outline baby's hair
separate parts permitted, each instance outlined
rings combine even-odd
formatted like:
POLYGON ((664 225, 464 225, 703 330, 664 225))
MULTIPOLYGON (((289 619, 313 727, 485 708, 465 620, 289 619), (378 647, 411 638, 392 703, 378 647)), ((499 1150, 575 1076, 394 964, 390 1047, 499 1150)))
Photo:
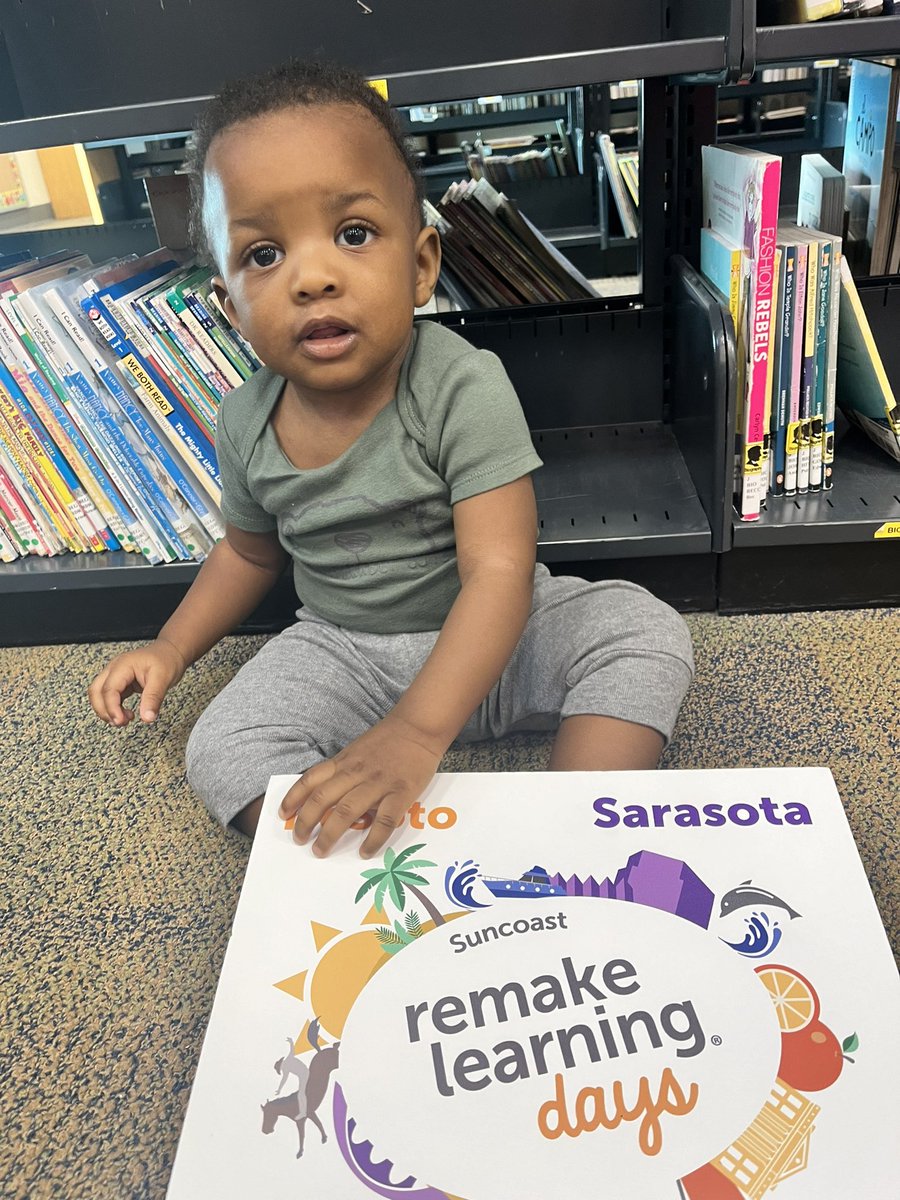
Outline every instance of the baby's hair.
POLYGON ((360 73, 340 64, 321 60, 291 60, 267 71, 231 82, 209 103, 197 119, 185 163, 189 175, 191 196, 189 220, 190 238, 198 254, 207 259, 213 258, 203 219, 204 189, 204 170, 210 147, 220 133, 247 120, 271 113, 301 107, 341 104, 358 106, 375 118, 386 132, 411 181, 416 218, 421 224, 423 217, 424 187, 415 156, 407 141, 397 114, 360 73))

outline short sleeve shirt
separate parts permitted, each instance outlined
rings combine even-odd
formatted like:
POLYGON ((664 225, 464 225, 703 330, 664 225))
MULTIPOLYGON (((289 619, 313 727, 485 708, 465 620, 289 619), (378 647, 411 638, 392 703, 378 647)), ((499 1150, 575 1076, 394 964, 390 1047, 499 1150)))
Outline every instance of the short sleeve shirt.
POLYGON ((440 628, 459 590, 452 512, 455 503, 516 480, 540 466, 519 401, 499 359, 435 322, 417 321, 394 398, 341 456, 323 467, 301 471, 289 461, 279 444, 270 420, 285 381, 265 368, 223 399, 219 414, 216 443, 223 486, 222 512, 228 522, 251 533, 274 530, 293 561, 295 589, 303 604, 316 614, 340 626, 367 632, 415 632, 440 628))

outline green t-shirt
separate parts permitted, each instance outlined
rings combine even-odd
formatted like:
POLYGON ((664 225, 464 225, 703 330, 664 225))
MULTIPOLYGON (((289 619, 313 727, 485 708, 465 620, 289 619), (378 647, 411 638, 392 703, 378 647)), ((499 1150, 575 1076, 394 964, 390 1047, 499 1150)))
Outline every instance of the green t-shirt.
POLYGON ((440 628, 459 590, 451 505, 514 480, 540 467, 518 399, 498 357, 475 348, 454 332, 431 321, 416 322, 411 345, 401 371, 396 396, 342 455, 323 467, 301 471, 290 462, 281 449, 269 420, 285 382, 265 367, 223 400, 219 413, 216 443, 223 486, 222 512, 227 521, 252 533, 277 529, 280 542, 293 559, 295 588, 305 607, 335 624, 366 632, 413 632, 440 628))

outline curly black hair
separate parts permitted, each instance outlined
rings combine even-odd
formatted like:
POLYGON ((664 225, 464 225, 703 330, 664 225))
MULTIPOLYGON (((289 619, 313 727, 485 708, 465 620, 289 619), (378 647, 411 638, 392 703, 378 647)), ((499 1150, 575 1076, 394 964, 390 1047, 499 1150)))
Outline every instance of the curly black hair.
POLYGON ((407 141, 397 114, 361 74, 341 64, 323 60, 292 60, 266 71, 231 82, 203 109, 195 124, 185 164, 190 180, 189 232, 194 248, 201 257, 211 260, 212 256, 203 221, 204 185, 204 168, 211 144, 220 133, 244 121, 270 113, 298 107, 337 104, 356 105, 373 116, 386 132, 402 164, 409 174, 417 219, 423 223, 424 186, 416 158, 407 141))

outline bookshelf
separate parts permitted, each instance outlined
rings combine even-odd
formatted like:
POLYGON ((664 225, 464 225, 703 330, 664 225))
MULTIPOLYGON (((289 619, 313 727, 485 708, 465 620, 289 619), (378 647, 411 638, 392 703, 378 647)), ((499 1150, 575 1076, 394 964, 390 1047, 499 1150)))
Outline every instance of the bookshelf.
MULTIPOLYGON (((27 16, 17 0, 0 0, 0 78, 13 78, 16 87, 0 86, 0 152, 59 143, 169 134, 190 127, 197 110, 223 77, 265 65, 304 43, 340 47, 340 56, 374 77, 387 77, 392 103, 405 107, 487 94, 561 90, 626 78, 644 79, 640 133, 642 172, 641 296, 625 299, 442 316, 469 339, 500 354, 514 380, 546 466, 538 480, 541 528, 539 555, 555 569, 634 578, 682 608, 762 609, 816 604, 808 583, 820 574, 830 604, 900 603, 900 575, 889 556, 893 547, 872 537, 876 524, 900 515, 896 468, 860 447, 861 464, 838 459, 838 482, 829 503, 807 504, 800 515, 772 513, 753 527, 732 521, 729 479, 735 345, 727 316, 698 274, 700 145, 715 139, 716 87, 744 80, 761 63, 900 50, 900 18, 872 18, 818 26, 756 27, 754 0, 618 6, 571 0, 553 8, 533 3, 512 28, 506 5, 460 0, 451 25, 415 21, 421 7, 412 0, 394 0, 363 19, 353 3, 297 9, 262 0, 249 30, 241 4, 196 0, 192 6, 144 6, 97 32, 94 16, 79 25, 65 0, 30 0, 27 16), (166 62, 127 53, 136 43, 166 46, 166 62), (186 52, 203 20, 204 60, 186 52), (129 60, 127 79, 106 69, 111 56, 129 60), (479 29, 476 64, 467 30, 467 13, 479 29), (75 58, 83 65, 78 73, 63 68, 75 58)), ((26 561, 0 567, 0 637, 8 641, 58 641, 147 636, 163 621, 198 570, 191 563, 152 568, 125 555, 26 561)), ((253 620, 251 628, 269 628, 290 618, 292 598, 286 585, 253 620)), ((123 222, 121 232, 150 233, 149 222, 123 222)))

